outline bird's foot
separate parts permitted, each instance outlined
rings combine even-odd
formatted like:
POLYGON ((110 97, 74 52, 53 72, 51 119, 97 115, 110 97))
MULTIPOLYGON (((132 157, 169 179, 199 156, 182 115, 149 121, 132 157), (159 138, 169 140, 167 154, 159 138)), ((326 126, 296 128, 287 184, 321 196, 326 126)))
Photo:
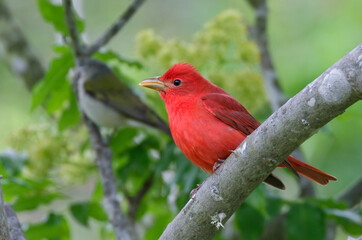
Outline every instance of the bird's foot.
POLYGON ((197 184, 197 188, 193 189, 190 193, 190 197, 193 197, 195 195, 202 185, 203 184, 197 184))
POLYGON ((226 159, 218 159, 218 161, 214 163, 213 170, 214 173, 221 165, 225 160, 226 159))

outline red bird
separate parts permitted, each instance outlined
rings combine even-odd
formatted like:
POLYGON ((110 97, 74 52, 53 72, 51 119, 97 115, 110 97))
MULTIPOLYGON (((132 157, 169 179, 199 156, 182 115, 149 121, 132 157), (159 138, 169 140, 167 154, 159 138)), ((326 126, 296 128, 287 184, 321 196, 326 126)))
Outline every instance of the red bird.
MULTIPOLYGON (((150 78, 141 82, 140 85, 146 87, 157 90, 165 103, 169 119, 169 124, 174 141, 191 162, 210 174, 231 154, 232 150, 236 149, 246 137, 259 127, 260 123, 249 113, 247 109, 225 91, 204 78, 194 67, 186 63, 178 63, 173 66, 161 77, 150 78)), ((331 180, 337 180, 336 178, 309 165, 289 155, 288 158, 278 167, 287 167, 293 171, 301 174, 320 184, 325 185, 331 180)), ((284 184, 277 178, 271 174, 265 181, 273 186, 281 189, 285 189, 284 184)))

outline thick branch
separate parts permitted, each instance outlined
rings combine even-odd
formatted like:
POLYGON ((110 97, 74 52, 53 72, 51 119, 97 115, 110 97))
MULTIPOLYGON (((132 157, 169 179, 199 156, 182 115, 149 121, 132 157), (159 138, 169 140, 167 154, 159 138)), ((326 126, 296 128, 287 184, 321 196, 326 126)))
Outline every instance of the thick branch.
POLYGON ((85 56, 90 56, 100 49, 103 46, 109 42, 125 25, 139 8, 145 1, 146 0, 134 0, 133 2, 127 9, 112 26, 91 45, 85 52, 85 56))
POLYGON ((249 136, 243 142, 216 172, 207 179, 199 190, 184 208, 168 226, 162 235, 160 239, 211 239, 217 232, 217 227, 224 223, 236 210, 246 198, 292 151, 324 125, 343 112, 351 105, 362 98, 362 43, 345 56, 274 113, 257 129, 249 136))
POLYGON ((63 0, 63 4, 65 13, 65 18, 70 37, 72 41, 72 46, 74 53, 74 54, 76 57, 78 59, 82 57, 82 47, 79 38, 77 27, 74 16, 73 11, 71 0, 63 0))
POLYGON ((121 211, 120 207, 120 203, 117 196, 117 190, 111 161, 112 159, 112 152, 104 141, 97 126, 93 123, 84 115, 84 120, 87 126, 90 133, 91 140, 93 148, 95 152, 97 164, 99 170, 104 196, 104 203, 106 211, 108 215, 109 220, 113 227, 115 235, 117 240, 130 240, 137 239, 135 229, 131 227, 125 214, 121 211))
POLYGON ((0 1, 0 57, 5 60, 3 61, 12 68, 13 72, 18 73, 23 80, 26 86, 29 90, 44 76, 44 70, 40 62, 37 57, 33 54, 27 41, 23 33, 20 28, 16 25, 9 9, 6 5, 5 1, 0 1))

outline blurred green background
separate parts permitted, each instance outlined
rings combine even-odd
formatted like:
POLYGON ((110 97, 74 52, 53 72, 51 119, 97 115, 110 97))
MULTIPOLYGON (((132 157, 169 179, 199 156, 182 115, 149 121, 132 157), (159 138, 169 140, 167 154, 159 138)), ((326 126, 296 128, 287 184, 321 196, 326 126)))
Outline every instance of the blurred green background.
MULTIPOLYGON (((348 52, 362 42, 362 0, 308 0, 302 1, 268 0, 269 10, 268 36, 270 50, 283 90, 288 97, 292 97, 348 52)), ((146 2, 122 31, 106 47, 130 59, 140 59, 135 43, 136 35, 142 30, 150 28, 165 39, 178 39, 190 41, 194 33, 201 30, 204 24, 212 19, 224 10, 232 8, 240 11, 247 23, 253 23, 253 11, 245 1, 236 0, 220 1, 201 0, 167 1, 155 0, 146 2)), ((319 199, 337 196, 355 181, 362 176, 362 103, 358 102, 347 110, 344 114, 335 119, 304 143, 302 147, 308 163, 337 177, 338 181, 325 186, 315 185, 319 199)), ((32 123, 43 123, 49 120, 40 109, 30 113, 31 95, 25 88, 19 78, 15 75, 0 60, 0 152, 9 146, 9 135, 18 130, 32 123)), ((38 10, 37 1, 10 0, 5 2, 10 6, 16 21, 26 35, 33 50, 45 67, 54 56, 53 45, 60 38, 49 24, 44 22, 38 10)), ((88 0, 86 1, 74 1, 78 13, 85 21, 86 29, 84 35, 86 41, 93 42, 123 11, 131 1, 102 0, 88 0)), ((87 183, 83 187, 63 189, 74 199, 83 199, 91 194, 93 184, 87 183), (88 194, 80 192, 80 188, 88 194)), ((288 190, 282 193, 284 197, 292 199, 296 197, 295 180, 281 171, 278 171, 286 182, 288 190)), ((81 239, 89 230, 78 225, 72 233, 73 239, 81 239)), ((153 76, 154 72, 143 72, 136 76, 136 82, 144 77, 153 76)), ((346 238, 345 232, 339 231, 340 240, 346 238)), ((92 233, 87 239, 99 239, 92 233)), ((25 214, 20 217, 28 221, 29 216, 25 214)), ((70 221, 76 222, 73 218, 69 217, 70 221)), ((62 203, 56 205, 61 209, 62 203)))

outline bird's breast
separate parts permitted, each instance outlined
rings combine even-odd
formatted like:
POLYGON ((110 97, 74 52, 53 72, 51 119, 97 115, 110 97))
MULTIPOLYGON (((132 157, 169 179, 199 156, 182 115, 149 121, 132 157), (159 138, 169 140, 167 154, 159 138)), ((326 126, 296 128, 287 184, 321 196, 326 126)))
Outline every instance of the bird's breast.
POLYGON ((230 155, 231 151, 235 149, 246 137, 238 131, 227 125, 208 112, 201 103, 196 102, 190 105, 188 104, 181 104, 175 109, 167 109, 169 117, 170 127, 174 140, 181 150, 190 161, 204 170, 210 173, 212 173, 215 162, 225 159, 230 155))

